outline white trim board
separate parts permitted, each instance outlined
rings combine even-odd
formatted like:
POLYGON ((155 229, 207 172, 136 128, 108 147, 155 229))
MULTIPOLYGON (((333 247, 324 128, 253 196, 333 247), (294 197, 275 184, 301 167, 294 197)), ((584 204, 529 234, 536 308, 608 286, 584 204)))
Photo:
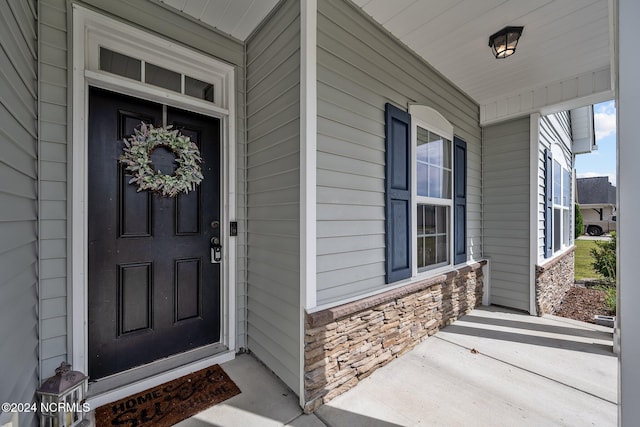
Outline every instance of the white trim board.
POLYGON ((317 8, 317 0, 301 0, 300 77, 300 327, 299 358, 300 358, 298 395, 301 407, 305 406, 304 363, 305 311, 315 307, 317 303, 316 233, 316 184, 317 130, 317 93, 316 60, 317 8))
POLYGON ((614 91, 612 85, 611 67, 591 71, 532 89, 526 89, 520 92, 506 95, 488 101, 480 105, 480 125, 484 126, 509 120, 513 118, 526 116, 535 113, 546 115, 610 100, 614 98, 614 91))
POLYGON ((132 394, 141 383, 146 387, 157 385, 184 374, 183 370, 192 370, 204 363, 219 363, 233 358, 236 350, 236 257, 236 240, 229 237, 229 222, 236 220, 236 199, 235 70, 232 66, 74 4, 73 9, 73 48, 72 137, 71 168, 69 178, 71 182, 69 231, 71 243, 71 289, 69 314, 71 318, 71 354, 74 368, 83 372, 88 372, 87 276, 88 267, 87 236, 88 224, 87 201, 87 139, 88 85, 104 88, 221 119, 221 188, 221 231, 224 253, 221 283, 221 344, 225 347, 225 351, 132 384, 128 384, 92 398, 97 402, 124 393, 132 394), (155 63, 218 85, 214 90, 218 93, 213 102, 207 102, 178 93, 170 93, 152 86, 98 70, 98 62, 93 54, 104 42, 121 53, 134 57, 140 52, 153 52, 155 63))
POLYGON ((530 285, 529 304, 529 311, 531 315, 537 315, 536 298, 536 275, 535 269, 539 259, 538 248, 538 219, 539 214, 538 197, 538 180, 540 141, 539 129, 540 117, 540 113, 535 113, 530 115, 530 140, 529 167, 530 199, 529 203, 530 215, 529 225, 530 229, 529 242, 529 281, 530 285))

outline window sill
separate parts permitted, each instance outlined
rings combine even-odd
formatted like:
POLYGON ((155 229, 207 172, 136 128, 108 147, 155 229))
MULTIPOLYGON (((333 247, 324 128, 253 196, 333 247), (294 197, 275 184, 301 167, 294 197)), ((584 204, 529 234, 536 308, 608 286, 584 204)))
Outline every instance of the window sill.
POLYGON ((560 250, 556 252, 549 258, 543 259, 538 262, 536 268, 543 271, 550 268, 562 259, 566 255, 576 250, 576 245, 572 245, 568 247, 560 250))

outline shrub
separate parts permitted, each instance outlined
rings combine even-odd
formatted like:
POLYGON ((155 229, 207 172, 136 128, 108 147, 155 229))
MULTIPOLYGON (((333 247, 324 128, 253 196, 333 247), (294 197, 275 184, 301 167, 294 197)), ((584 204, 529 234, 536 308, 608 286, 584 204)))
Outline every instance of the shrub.
POLYGON ((601 290, 604 294, 604 306, 603 308, 614 314, 616 313, 617 303, 617 290, 615 284, 601 284, 594 286, 594 289, 601 290))
POLYGON ((610 283, 615 283, 616 279, 616 251, 617 241, 616 234, 614 231, 610 240, 596 241, 596 247, 591 249, 591 255, 594 260, 593 260, 592 264, 595 271, 605 278, 606 281, 610 283))
POLYGON ((611 312, 616 313, 617 303, 617 298, 616 289, 615 285, 613 286, 609 286, 604 288, 605 294, 605 307, 611 312))
POLYGON ((577 238, 584 234, 584 226, 583 219, 580 208, 579 204, 575 203, 574 206, 574 218, 575 222, 574 227, 574 237, 577 238))

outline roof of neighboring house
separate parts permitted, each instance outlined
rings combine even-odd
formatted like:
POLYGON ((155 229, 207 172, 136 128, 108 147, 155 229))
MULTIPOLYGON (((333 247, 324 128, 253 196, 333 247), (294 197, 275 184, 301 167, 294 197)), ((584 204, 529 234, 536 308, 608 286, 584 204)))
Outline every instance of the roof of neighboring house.
POLYGON ((577 188, 576 201, 580 204, 616 204, 616 187, 611 184, 606 176, 602 176, 600 177, 577 178, 577 188))

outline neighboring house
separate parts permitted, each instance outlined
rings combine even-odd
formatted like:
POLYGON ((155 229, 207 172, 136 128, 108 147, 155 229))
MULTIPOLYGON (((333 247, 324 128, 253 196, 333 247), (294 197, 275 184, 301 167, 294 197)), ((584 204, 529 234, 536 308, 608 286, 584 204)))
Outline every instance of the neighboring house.
POLYGON ((611 184, 606 176, 599 177, 577 178, 576 183, 577 201, 580 206, 586 233, 593 236, 598 236, 604 233, 608 233, 616 230, 617 217, 616 206, 616 187, 611 184))
MULTIPOLYGON (((64 360, 90 376, 89 401, 95 407, 211 364, 232 360, 239 351, 251 351, 298 395, 307 412, 356 385, 360 380, 481 303, 496 304, 538 314, 551 312, 573 278, 572 137, 583 129, 572 126, 573 108, 612 97, 608 50, 596 69, 565 70, 527 87, 515 81, 509 96, 499 91, 510 79, 500 79, 493 93, 483 81, 465 91, 454 84, 461 75, 433 66, 454 53, 452 49, 433 54, 411 50, 402 28, 383 28, 390 6, 343 0, 293 0, 225 3, 226 19, 217 20, 215 2, 128 0, 11 0, 0 10, 2 58, 0 65, 0 186, 0 319, 1 401, 31 402, 37 387, 64 360), (175 126, 201 146, 205 179, 195 192, 169 199, 136 190, 118 165, 123 141, 141 122, 175 126), (222 263, 215 262, 213 250, 221 247, 222 263)), ((438 34, 453 32, 458 22, 471 22, 479 1, 465 0, 467 6, 443 22, 422 3, 423 14, 404 14, 407 21, 420 28, 433 17, 438 34)), ((34 425, 34 414, 2 414, 0 425, 34 425)), ((608 24, 608 1, 596 1, 586 12, 608 24)), ((533 9, 531 17, 551 26, 555 21, 533 9)), ((578 1, 566 16, 582 16, 583 4, 578 1)), ((485 67, 502 74, 494 58, 485 67)))

